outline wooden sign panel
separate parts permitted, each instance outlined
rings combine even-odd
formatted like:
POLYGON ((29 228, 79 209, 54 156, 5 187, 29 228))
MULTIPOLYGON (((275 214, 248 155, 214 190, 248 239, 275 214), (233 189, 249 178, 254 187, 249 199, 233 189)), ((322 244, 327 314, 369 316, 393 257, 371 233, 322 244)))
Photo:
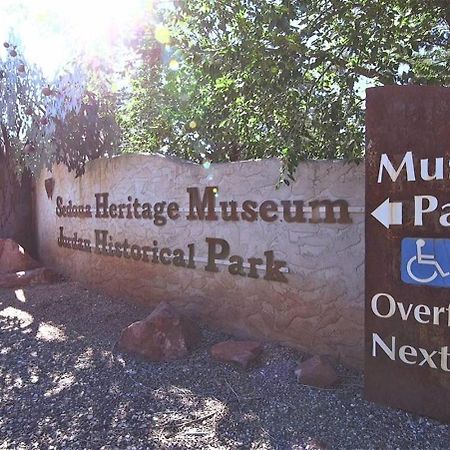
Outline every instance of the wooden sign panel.
POLYGON ((447 421, 450 420, 450 130, 450 89, 438 87, 394 86, 367 90, 366 145, 366 309, 365 397, 369 400, 447 421))

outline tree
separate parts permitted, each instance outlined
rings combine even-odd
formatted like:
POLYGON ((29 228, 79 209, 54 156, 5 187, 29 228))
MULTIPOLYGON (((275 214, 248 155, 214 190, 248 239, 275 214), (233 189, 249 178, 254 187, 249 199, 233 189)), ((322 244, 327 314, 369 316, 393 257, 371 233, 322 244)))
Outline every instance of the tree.
POLYGON ((292 175, 299 161, 306 158, 361 158, 364 151, 364 97, 358 93, 362 86, 390 84, 450 84, 449 35, 450 5, 446 0, 431 0, 427 2, 416 0, 297 0, 230 0, 226 2, 212 2, 205 0, 180 1, 177 8, 159 11, 159 19, 166 27, 150 25, 137 40, 136 48, 141 59, 134 78, 130 101, 123 111, 126 145, 132 150, 158 151, 161 147, 168 153, 196 160, 222 161, 253 158, 277 157, 282 159, 285 180, 292 175))
POLYGON ((37 174, 44 166, 51 168, 54 163, 63 163, 78 176, 83 175, 85 162, 111 153, 116 149, 119 135, 115 117, 115 97, 107 89, 105 80, 100 71, 89 74, 87 69, 80 66, 72 66, 71 71, 67 70, 50 83, 43 76, 39 69, 25 61, 16 45, 6 41, 3 45, 7 57, 0 59, 0 233, 0 237, 13 237, 22 242, 26 241, 30 234, 29 224, 30 216, 31 174, 37 174))
POLYGON ((101 71, 88 73, 88 69, 78 65, 66 70, 50 83, 44 79, 41 71, 35 66, 27 64, 15 45, 4 42, 4 46, 7 51, 7 58, 0 61, 0 122, 1 130, 0 143, 1 153, 14 167, 14 173, 20 173, 26 169, 36 173, 46 166, 50 168, 55 163, 63 163, 78 176, 82 174, 87 161, 113 152, 119 138, 119 130, 115 120, 115 97, 108 89, 101 71))

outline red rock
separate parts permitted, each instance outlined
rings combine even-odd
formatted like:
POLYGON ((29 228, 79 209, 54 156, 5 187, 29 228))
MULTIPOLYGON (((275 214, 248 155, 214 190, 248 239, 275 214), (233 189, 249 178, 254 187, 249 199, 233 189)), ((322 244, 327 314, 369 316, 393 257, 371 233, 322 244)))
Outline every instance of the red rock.
POLYGON ((302 384, 308 385, 321 388, 329 388, 336 384, 338 380, 338 376, 332 364, 325 358, 321 356, 314 356, 299 364, 295 372, 298 381, 302 384))
POLYGON ((229 340, 213 345, 211 348, 211 356, 215 359, 224 362, 231 362, 239 364, 244 368, 248 367, 250 363, 254 362, 261 354, 263 349, 261 343, 253 341, 239 341, 229 340))
POLYGON ((200 338, 200 333, 197 327, 187 318, 180 315, 172 306, 165 302, 161 302, 149 316, 143 320, 134 323, 122 330, 118 344, 118 349, 125 352, 139 356, 151 361, 167 361, 185 357, 200 338))
POLYGON ((25 271, 19 271, 15 273, 0 274, 0 288, 17 288, 30 286, 38 284, 42 284, 51 283, 59 280, 59 275, 52 271, 44 267, 39 268, 25 271))
POLYGON ((0 239, 0 274, 9 273, 13 273, 21 271, 26 271, 37 268, 41 265, 31 257, 21 246, 11 239, 0 239))

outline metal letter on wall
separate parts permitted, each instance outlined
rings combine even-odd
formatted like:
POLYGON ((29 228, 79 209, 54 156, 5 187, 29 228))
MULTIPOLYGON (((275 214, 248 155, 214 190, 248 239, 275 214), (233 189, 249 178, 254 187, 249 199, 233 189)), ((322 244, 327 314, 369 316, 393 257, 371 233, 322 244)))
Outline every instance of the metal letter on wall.
POLYGON ((51 199, 53 198, 53 193, 55 185, 55 181, 53 177, 52 177, 45 180, 45 187, 47 194, 48 198, 51 199))
POLYGON ((367 89, 366 136, 366 253, 365 397, 369 400, 447 421, 450 420, 450 149, 450 89, 441 87, 394 86, 367 89))

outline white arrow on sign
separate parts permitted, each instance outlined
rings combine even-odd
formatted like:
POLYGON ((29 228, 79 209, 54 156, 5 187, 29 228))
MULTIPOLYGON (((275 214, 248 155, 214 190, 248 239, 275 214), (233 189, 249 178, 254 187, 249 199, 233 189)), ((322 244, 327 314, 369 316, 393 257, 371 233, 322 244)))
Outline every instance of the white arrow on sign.
POLYGON ((391 225, 402 225, 402 202, 393 202, 391 203, 388 197, 384 202, 375 209, 371 214, 382 224, 388 229, 391 225))

